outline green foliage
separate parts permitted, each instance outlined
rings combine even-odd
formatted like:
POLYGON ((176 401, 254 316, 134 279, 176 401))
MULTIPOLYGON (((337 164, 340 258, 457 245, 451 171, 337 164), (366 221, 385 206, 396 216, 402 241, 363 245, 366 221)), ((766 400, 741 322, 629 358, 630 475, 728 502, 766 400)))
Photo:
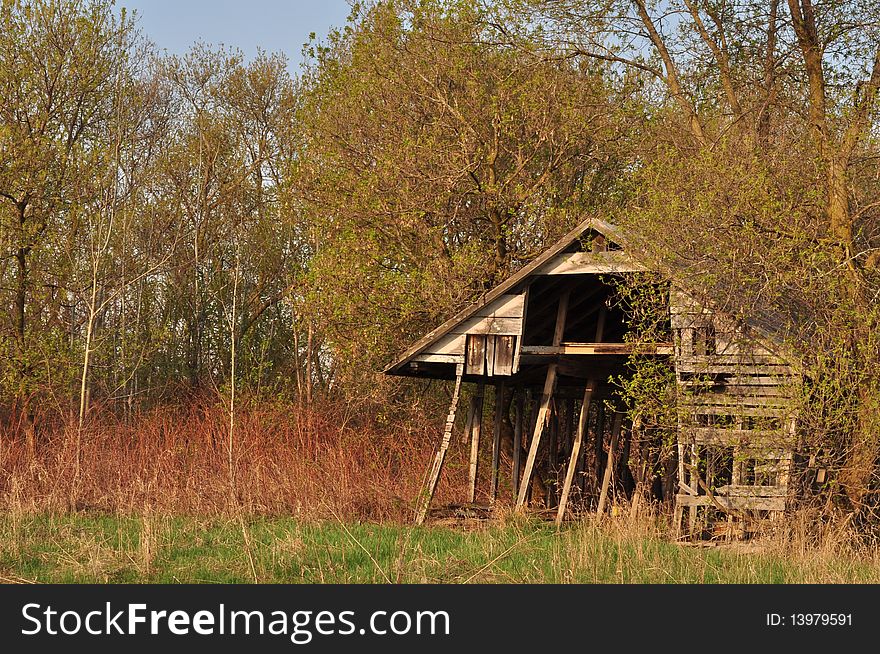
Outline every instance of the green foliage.
MULTIPOLYGON (((669 358, 643 355, 637 353, 629 356, 627 363, 628 373, 612 380, 618 387, 618 393, 627 409, 628 415, 633 424, 649 429, 658 429, 666 434, 667 440, 673 437, 677 423, 676 381, 674 368, 669 358)), ((626 341, 641 346, 654 346, 671 343, 668 309, 669 283, 656 273, 629 273, 607 279, 614 287, 614 302, 623 310, 627 327, 626 341)))
POLYGON ((584 209, 613 201, 619 160, 615 140, 626 128, 618 123, 613 94, 600 69, 544 59, 527 47, 507 46, 483 3, 473 1, 445 2, 433 0, 378 3, 363 7, 344 30, 333 32, 325 46, 314 48, 304 78, 306 93, 302 113, 304 152, 295 174, 316 239, 310 265, 312 294, 308 302, 326 328, 340 365, 375 368, 401 349, 402 341, 430 328, 532 258, 578 219, 584 209))

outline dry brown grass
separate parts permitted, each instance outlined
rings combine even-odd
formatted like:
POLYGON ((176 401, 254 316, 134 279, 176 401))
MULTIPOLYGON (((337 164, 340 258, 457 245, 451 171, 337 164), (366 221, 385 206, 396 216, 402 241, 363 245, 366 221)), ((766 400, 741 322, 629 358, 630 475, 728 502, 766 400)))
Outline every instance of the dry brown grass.
MULTIPOLYGON (((436 442, 436 426, 413 420, 403 424, 379 425, 371 417, 354 419, 333 405, 310 408, 281 403, 252 404, 238 409, 234 457, 236 498, 230 500, 227 455, 227 414, 223 408, 209 401, 154 409, 127 421, 107 414, 93 419, 83 438, 83 471, 78 481, 74 476, 74 428, 66 424, 42 425, 35 455, 29 453, 25 439, 12 430, 0 431, 0 509, 10 514, 61 513, 71 510, 150 515, 274 515, 281 514, 303 519, 408 520, 436 442)), ((437 494, 441 502, 457 484, 460 489, 462 471, 451 465, 437 494)))

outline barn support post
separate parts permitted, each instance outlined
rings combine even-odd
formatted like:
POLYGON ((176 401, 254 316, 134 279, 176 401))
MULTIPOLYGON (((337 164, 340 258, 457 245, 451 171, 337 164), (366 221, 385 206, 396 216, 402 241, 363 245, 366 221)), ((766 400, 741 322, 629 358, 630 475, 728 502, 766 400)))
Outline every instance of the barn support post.
POLYGON ((505 387, 504 380, 495 385, 495 408, 493 438, 492 469, 490 495, 490 503, 494 504, 496 500, 497 496, 499 476, 502 420, 505 403, 504 401, 505 387))
POLYGON ((576 405, 576 400, 573 398, 569 398, 566 403, 566 418, 565 431, 566 435, 565 448, 565 454, 570 455, 573 445, 577 422, 575 415, 576 405))
POLYGON ((557 398, 552 398, 550 408, 548 430, 548 440, 547 447, 548 451, 547 464, 547 507, 553 506, 556 502, 557 494, 558 450, 560 438, 560 429, 561 425, 560 414, 560 404, 557 398))
POLYGON ((518 386, 515 391, 516 396, 515 409, 515 419, 513 441, 512 472, 512 490, 514 499, 518 496, 520 484, 521 460, 523 430, 525 415, 525 392, 523 386, 518 386))
POLYGON ((482 413, 484 401, 485 389, 485 383, 482 378, 478 385, 477 393, 473 400, 474 404, 473 420, 471 424, 471 445, 470 450, 469 473, 468 502, 475 503, 478 472, 479 456, 479 449, 481 437, 482 423, 482 413))
POLYGON ((609 487, 610 482, 615 463, 615 454, 622 426, 623 416, 622 412, 616 412, 613 419, 612 433, 606 460, 606 464, 601 487, 599 500, 597 508, 597 514, 600 518, 603 515, 608 495, 609 487))
POLYGON ((598 402, 596 409, 596 423, 594 437, 594 447, 595 469, 593 476, 592 498, 597 502, 600 489, 601 480, 604 474, 604 469, 603 465, 607 465, 604 448, 605 432, 605 407, 604 402, 598 402))
MULTIPOLYGON (((554 361, 548 366, 540 406, 531 440, 524 470, 522 484, 519 490, 515 507, 515 511, 520 511, 526 502, 526 497, 531 481, 534 466, 543 430, 547 422, 549 409, 556 383, 557 373, 557 365, 554 361)), ((562 341, 565 325, 570 294, 567 290, 560 296, 553 339, 553 346, 559 346, 562 341)))
MULTIPOLYGON (((577 482, 582 496, 585 496, 587 489, 587 477, 586 472, 588 463, 587 458, 588 452, 588 448, 583 446, 583 440, 578 459, 576 473, 577 482)), ((591 409, 588 405, 586 410, 584 426, 583 439, 588 439, 589 431, 589 413, 591 409)), ((583 402, 580 408, 583 409, 583 402)))
POLYGON ((631 447, 634 447, 637 454, 636 476, 632 502, 630 512, 633 517, 637 516, 646 491, 646 482, 649 477, 648 468, 648 462, 645 450, 645 446, 641 442, 642 437, 641 428, 641 420, 640 416, 636 415, 633 420, 630 430, 630 437, 631 447))
MULTIPOLYGON (((524 445, 527 459, 528 450, 531 445, 531 439, 536 427, 540 404, 540 399, 537 394, 537 389, 530 389, 528 397, 528 419, 526 424, 527 428, 524 433, 525 439, 524 445)), ((521 479, 521 486, 525 484, 526 490, 526 503, 531 502, 532 498, 533 487, 530 480, 526 481, 521 479)))
POLYGON ((555 386, 557 374, 557 365, 554 363, 549 365, 541 399, 525 465, 522 482, 517 499, 515 509, 519 510, 524 506, 529 487, 542 433, 548 418, 550 404, 555 386))
POLYGON ((468 444, 476 408, 476 396, 472 396, 470 400, 465 426, 460 438, 460 442, 463 446, 468 444))
MULTIPOLYGON (((699 494, 699 472, 697 467, 699 460, 696 443, 690 445, 691 453, 689 463, 689 485, 694 491, 694 495, 699 494)), ((695 534, 698 508, 697 505, 690 505, 689 510, 688 524, 689 526, 689 535, 692 539, 695 534)))
POLYGON ((676 494, 673 524, 674 531, 677 539, 681 537, 683 517, 683 506, 677 496, 684 490, 689 488, 686 483, 685 470, 685 448, 681 439, 682 429, 681 421, 679 421, 678 430, 677 454, 678 490, 676 494))
POLYGON ((634 481, 629 466, 632 442, 632 428, 621 431, 622 442, 620 455, 616 462, 615 469, 615 477, 612 481, 621 488, 628 494, 634 490, 634 481))
POLYGON ((595 387, 595 381, 589 380, 585 389, 578 423, 570 456, 559 505, 556 520, 557 526, 561 524, 564 518, 572 482, 579 461, 583 437, 588 425, 588 418, 590 405, 595 387))
POLYGON ((463 372, 463 366, 459 364, 456 368, 456 380, 452 398, 450 404, 443 435, 440 445, 435 455, 428 482, 423 494, 423 497, 416 516, 416 525, 424 524, 431 502, 432 502, 450 443, 461 387, 463 372))

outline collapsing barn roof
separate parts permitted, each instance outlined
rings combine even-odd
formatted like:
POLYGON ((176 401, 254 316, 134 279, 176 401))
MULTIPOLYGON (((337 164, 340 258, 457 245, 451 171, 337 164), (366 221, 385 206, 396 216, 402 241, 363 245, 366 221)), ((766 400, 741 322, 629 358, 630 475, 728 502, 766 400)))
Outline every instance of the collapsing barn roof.
MULTIPOLYGON (((523 321, 527 298, 522 293, 536 281, 554 276, 578 274, 592 275, 647 271, 653 268, 633 247, 633 239, 621 228, 599 218, 586 218, 540 255, 471 304, 419 339, 383 370, 384 374, 455 380, 455 364, 463 362, 465 333, 482 333, 500 335, 518 335, 516 321, 523 321), (602 244, 599 248, 592 247, 589 242, 598 237, 602 244)), ((782 311, 767 306, 751 310, 741 325, 752 331, 755 338, 797 367, 799 361, 782 343, 790 330, 783 315, 801 315, 803 308, 799 306, 782 311)), ((678 288, 695 302, 707 308, 713 308, 713 289, 685 289, 679 278, 681 270, 665 271, 668 277, 676 278, 678 288)), ((625 355, 631 353, 620 348, 605 347, 607 354, 625 355)), ((545 322, 552 323, 553 316, 545 316, 545 322)))
MULTIPOLYGON (((644 271, 645 267, 622 249, 623 237, 617 228, 602 220, 591 218, 583 221, 540 255, 469 306, 418 340, 383 371, 388 374, 447 379, 455 379, 455 366, 464 362, 466 334, 482 334, 500 336, 521 336, 525 323, 543 319, 543 324, 536 327, 552 330, 555 317, 555 302, 547 302, 545 306, 536 308, 545 311, 545 316, 525 316, 527 301, 524 291, 534 283, 553 278, 564 278, 574 274, 592 275, 644 271), (586 244, 596 238, 604 244, 587 251, 586 244)), ((608 347, 605 353, 609 355, 625 355, 621 349, 608 347)), ((541 290, 552 298, 554 289, 552 281, 541 290)), ((517 365, 523 353, 518 347, 513 354, 517 365)), ((585 305, 596 297, 580 297, 579 302, 585 305)))
POLYGON ((784 511, 794 444, 794 426, 790 398, 799 377, 786 359, 779 356, 781 347, 763 318, 747 326, 711 306, 711 297, 685 289, 674 280, 668 299, 672 343, 638 344, 626 339, 627 322, 621 308, 612 301, 616 289, 606 276, 651 270, 632 250, 632 242, 619 228, 593 217, 581 223, 539 256, 477 301, 417 341, 384 371, 389 374, 456 380, 449 416, 416 520, 424 521, 448 450, 462 381, 478 382, 465 430, 471 434, 469 502, 475 502, 484 383, 495 383, 495 421, 490 502, 494 502, 498 486, 501 423, 510 406, 504 402, 505 386, 518 397, 517 423, 512 440, 512 480, 517 509, 527 502, 534 466, 546 465, 544 476, 557 479, 548 487, 547 502, 558 501, 557 521, 562 521, 573 484, 580 484, 581 501, 593 502, 600 514, 607 500, 612 467, 626 468, 627 461, 614 460, 619 443, 630 443, 633 427, 624 427, 624 414, 612 380, 628 374, 627 364, 630 354, 670 356, 674 363, 683 417, 679 420, 677 480, 663 494, 675 493, 677 527, 687 507, 692 534, 698 512, 784 511), (576 434, 571 423, 561 440, 553 430, 548 443, 541 445, 541 435, 554 415, 557 432, 565 421, 573 420, 576 400, 583 394, 576 434), (574 478, 575 469, 585 470, 585 459, 578 454, 584 438, 593 440, 593 474, 574 478), (560 456, 569 459, 560 497, 555 498, 560 456), (529 426, 523 422, 523 398, 534 399, 529 426), (566 420, 559 419, 560 403, 570 403, 566 420), (716 463, 702 473, 699 466, 707 457, 716 463), (538 459, 539 446, 550 450, 542 464, 538 459), (521 465, 526 441, 529 447, 520 482, 521 465), (607 435, 608 461, 603 460, 607 435), (606 400, 611 415, 604 415, 606 400))

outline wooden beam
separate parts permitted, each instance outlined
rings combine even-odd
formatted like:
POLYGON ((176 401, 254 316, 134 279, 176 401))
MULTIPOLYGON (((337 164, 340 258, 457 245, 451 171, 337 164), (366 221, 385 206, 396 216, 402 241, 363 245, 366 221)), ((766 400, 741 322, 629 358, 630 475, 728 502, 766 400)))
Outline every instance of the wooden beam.
POLYGON ((600 308, 598 313, 597 320, 597 325, 595 339, 596 343, 602 343, 604 336, 605 325, 607 317, 607 307, 603 304, 600 308))
MULTIPOLYGON (((533 434, 531 440, 523 475, 522 485, 519 490, 515 507, 516 512, 521 510, 525 503, 539 446, 542 433, 547 420, 550 404, 556 384, 557 374, 557 363, 551 363, 548 368, 543 391, 533 434)), ((553 345, 558 346, 563 338, 570 292, 566 291, 560 296, 553 341, 553 345)))
POLYGON ((535 425, 527 457, 522 481, 517 498, 515 509, 520 510, 525 503, 539 446, 541 437, 549 412, 549 408, 557 376, 557 366, 554 362, 548 368, 543 391, 535 425))
POLYGON ((597 514, 601 517, 603 514, 608 494, 610 481, 614 464, 615 453, 622 425, 623 415, 621 412, 616 412, 613 420, 612 435, 606 460, 606 464, 602 482, 597 510, 597 514))
POLYGON ((481 434, 482 420, 482 413, 485 390, 484 382, 481 380, 478 386, 477 394, 474 399, 475 405, 474 416, 471 428, 471 440, 469 470, 468 502, 472 503, 475 502, 478 471, 478 459, 481 434))
POLYGON ((460 438, 460 442, 464 447, 469 441, 476 408, 476 396, 471 397, 465 426, 460 438))
POLYGON ((463 366, 459 365, 457 369, 456 381, 441 442, 435 456, 427 484, 416 517, 416 525, 423 524, 434 496, 450 443, 461 387, 463 372, 463 366))
POLYGON ((523 298, 522 327, 520 334, 516 339, 513 366, 511 374, 515 374, 519 371, 521 351, 525 329, 526 320, 529 301, 529 293, 530 285, 526 286, 522 294, 523 298))
POLYGON ((655 344, 615 343, 564 343, 556 346, 523 346, 520 351, 524 355, 549 355, 553 356, 564 355, 627 355, 633 354, 658 355, 673 355, 673 344, 655 344))
POLYGON ((523 429, 525 417, 525 392, 524 387, 520 386, 516 388, 515 419, 513 441, 512 472, 512 488, 514 500, 517 497, 520 485, 520 473, 523 429))
POLYGON ((565 290, 560 296, 552 344, 554 346, 558 346, 563 342, 564 334, 567 318, 568 307, 570 298, 570 290, 565 290))
POLYGON ((492 471, 490 493, 490 503, 494 503, 497 497, 499 474, 500 458, 501 436, 501 428, 504 405, 504 401, 505 383, 502 381, 495 386, 495 406, 492 461, 492 471))
POLYGON ((574 441, 572 448, 556 518, 556 524, 560 526, 564 518, 573 479, 578 462, 584 434, 587 428, 588 417, 591 400, 596 385, 594 381, 589 380, 585 389, 578 423, 574 441))
MULTIPOLYGON (((594 491, 598 491, 603 473, 603 457, 605 454, 604 448, 605 428, 605 406, 604 402, 597 402, 596 413, 596 424, 594 436, 594 457, 595 469, 593 478, 595 486, 594 491)), ((607 458, 605 462, 607 466, 607 458)))
MULTIPOLYGON (((690 444, 690 458, 688 467, 689 473, 688 478, 688 482, 691 488, 697 490, 700 485, 700 478, 697 464, 699 459, 696 444, 690 444)), ((695 529, 697 518, 698 504, 688 506, 689 534, 692 538, 695 534, 695 529)))
POLYGON ((410 369, 419 369, 418 363, 447 363, 458 364, 463 362, 463 355, 449 354, 436 354, 429 353, 423 354, 414 355, 409 364, 410 369))

